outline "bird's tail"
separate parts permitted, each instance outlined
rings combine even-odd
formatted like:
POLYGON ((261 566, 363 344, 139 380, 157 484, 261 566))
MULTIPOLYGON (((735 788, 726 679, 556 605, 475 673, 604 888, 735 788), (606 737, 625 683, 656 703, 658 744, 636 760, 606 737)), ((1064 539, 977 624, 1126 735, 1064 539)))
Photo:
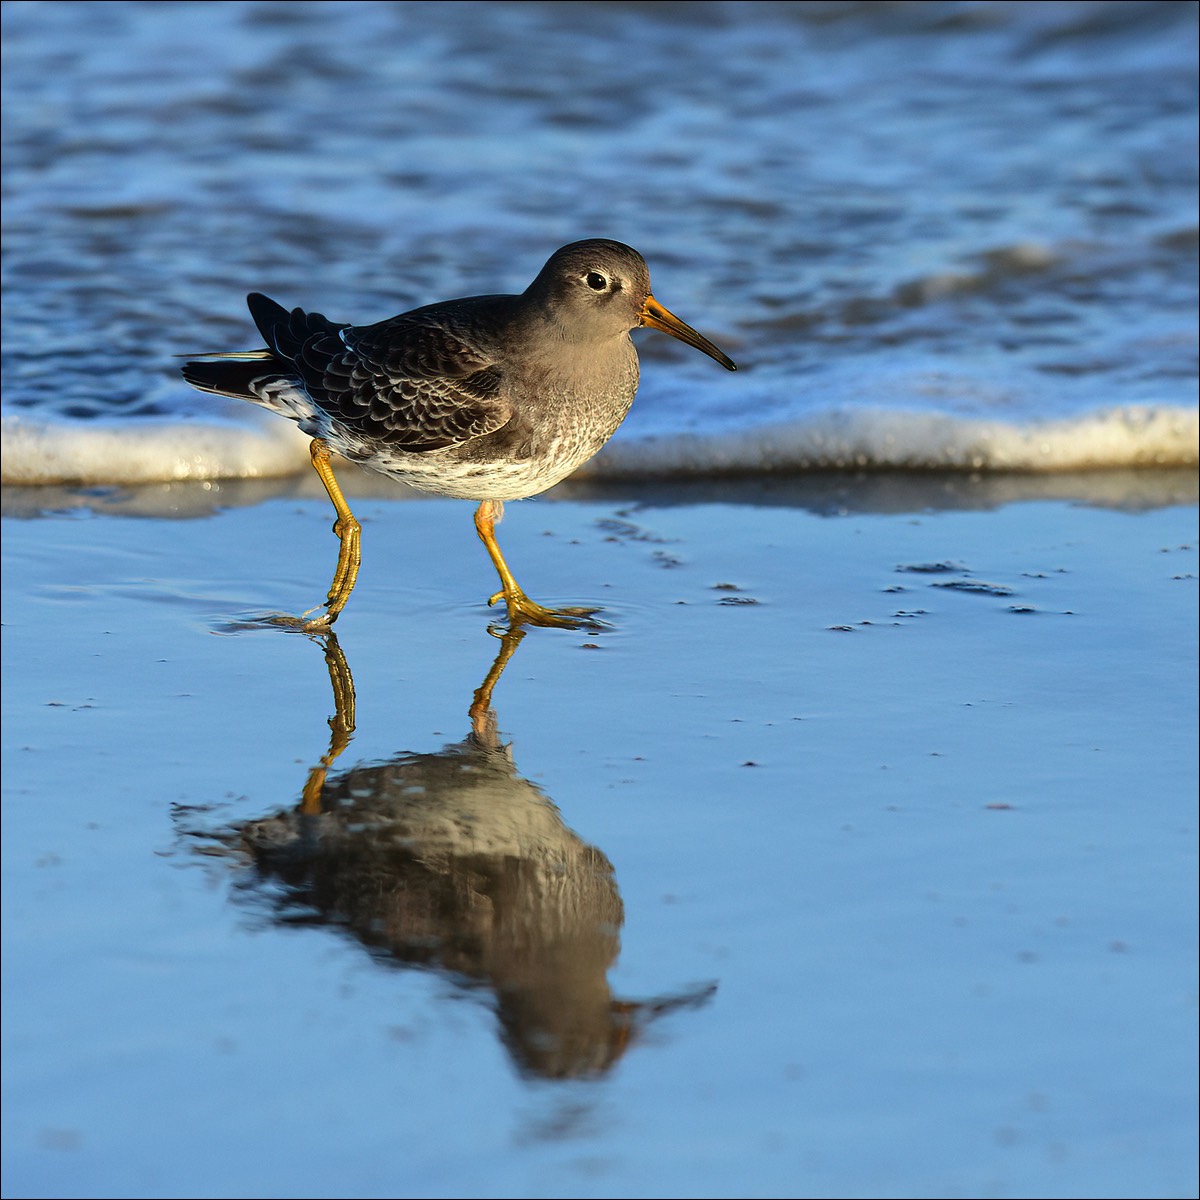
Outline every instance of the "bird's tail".
POLYGON ((186 361, 181 368, 184 379, 198 390, 257 402, 258 397, 251 385, 267 376, 280 373, 270 367, 270 362, 279 365, 273 352, 265 350, 205 356, 201 359, 186 361))
POLYGON ((273 330, 282 322, 286 326, 289 314, 281 305, 258 293, 253 293, 247 298, 251 314, 268 347, 250 351, 206 353, 184 363, 182 369, 184 379, 199 390, 231 397, 259 401, 259 395, 252 385, 278 372, 271 367, 286 370, 287 366, 276 354, 277 340, 273 330))
POLYGON ((306 342, 320 334, 335 334, 347 326, 330 323, 321 313, 307 313, 299 308, 289 311, 260 293, 251 293, 247 298, 250 314, 268 347, 240 352, 201 354, 183 364, 182 371, 185 380, 200 390, 262 403, 261 393, 263 381, 272 378, 299 378, 296 368, 296 359, 306 342))

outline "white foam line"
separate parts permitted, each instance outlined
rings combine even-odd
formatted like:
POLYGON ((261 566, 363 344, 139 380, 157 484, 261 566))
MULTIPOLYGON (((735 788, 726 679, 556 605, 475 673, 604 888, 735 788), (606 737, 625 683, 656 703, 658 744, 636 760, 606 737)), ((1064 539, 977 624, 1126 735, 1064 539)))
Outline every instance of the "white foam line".
POLYGON ((614 477, 809 469, 889 468, 894 469, 1060 471, 1111 467, 1191 465, 1200 461, 1200 415, 1195 409, 1161 406, 1124 406, 1078 417, 1025 425, 898 410, 838 411, 721 434, 692 434, 615 440, 585 469, 597 476, 614 477))
MULTIPOLYGON (((1167 406, 1127 406, 1029 425, 920 412, 845 409, 723 433, 618 437, 580 473, 600 477, 658 478, 681 475, 819 469, 855 469, 1056 471, 1141 466, 1185 466, 1200 462, 1200 416, 1196 409, 1167 406)), ((289 422, 271 419, 232 423, 143 420, 62 423, 6 414, 0 422, 0 481, 12 485, 63 484, 92 485, 280 477, 302 472, 308 464, 308 438, 289 422)))
POLYGON ((259 424, 164 421, 150 419, 109 422, 56 423, 7 414, 0 421, 0 481, 7 485, 62 484, 98 485, 287 476, 307 467, 309 440, 291 423, 278 420, 259 424))

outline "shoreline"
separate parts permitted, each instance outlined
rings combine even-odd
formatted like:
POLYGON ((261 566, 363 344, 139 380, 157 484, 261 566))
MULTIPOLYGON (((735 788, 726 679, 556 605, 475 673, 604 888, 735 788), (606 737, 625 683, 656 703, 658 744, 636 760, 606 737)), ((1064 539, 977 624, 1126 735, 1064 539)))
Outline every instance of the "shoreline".
MULTIPOLYGON (((718 503, 722 504, 795 507, 816 513, 838 512, 891 513, 930 511, 986 511, 1012 502, 1061 501, 1132 511, 1200 503, 1200 475, 1194 467, 1133 467, 1064 472, 940 472, 880 470, 747 473, 671 477, 656 481, 572 477, 532 501, 623 501, 660 506, 718 503)), ((0 516, 24 519, 82 509, 99 514, 173 518, 210 515, 220 509, 252 506, 273 499, 329 500, 314 472, 308 468, 296 474, 265 479, 194 481, 133 485, 6 485, 0 488, 0 516)), ((439 499, 339 460, 337 476, 348 499, 414 500, 439 499)))
POLYGON ((1197 575, 1196 506, 1134 480, 1019 480, 1072 498, 961 480, 802 480, 799 491, 738 482, 731 503, 703 489, 569 489, 535 510, 515 505, 501 540, 520 581, 541 602, 599 604, 611 626, 600 634, 534 629, 515 648, 489 635, 493 576, 462 501, 405 506, 348 488, 365 527, 363 573, 331 646, 254 623, 263 610, 298 612, 324 592, 337 551, 316 476, 284 494, 211 492, 89 493, 6 513, 4 535, 5 1190, 15 1195, 489 1195, 506 1178, 514 1195, 866 1195, 885 1185, 862 1151, 864 1127, 897 1195, 1185 1195, 1194 1184, 1197 575), (296 1141, 316 1112, 323 1135, 296 1141), (435 780, 453 789, 422 802, 435 780))

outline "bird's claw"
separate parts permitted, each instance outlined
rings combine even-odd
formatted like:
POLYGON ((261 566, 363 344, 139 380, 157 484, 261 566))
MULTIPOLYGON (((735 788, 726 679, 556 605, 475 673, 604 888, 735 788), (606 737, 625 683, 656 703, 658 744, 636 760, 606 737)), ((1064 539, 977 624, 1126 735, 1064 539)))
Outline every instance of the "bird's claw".
POLYGON ((511 628, 515 629, 524 624, 570 629, 582 629, 587 628, 600 630, 608 627, 605 623, 594 619, 594 614, 602 610, 593 607, 571 606, 556 609, 544 606, 532 600, 522 592, 510 593, 502 590, 489 597, 488 605, 493 606, 503 600, 506 606, 511 628))

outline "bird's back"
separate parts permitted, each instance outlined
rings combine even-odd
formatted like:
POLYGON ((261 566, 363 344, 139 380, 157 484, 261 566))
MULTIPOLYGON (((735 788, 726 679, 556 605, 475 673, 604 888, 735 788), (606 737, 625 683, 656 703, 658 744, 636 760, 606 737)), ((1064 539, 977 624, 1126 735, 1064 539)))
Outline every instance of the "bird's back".
POLYGON ((371 325, 353 326, 296 308, 290 311, 262 294, 251 293, 247 306, 267 346, 261 350, 186 362, 184 379, 201 390, 245 399, 294 420, 307 435, 323 438, 343 456, 430 492, 473 499, 514 499, 544 491, 593 456, 615 431, 631 405, 638 381, 637 357, 627 333, 583 352, 562 342, 539 309, 517 296, 479 296, 429 305, 371 325))

